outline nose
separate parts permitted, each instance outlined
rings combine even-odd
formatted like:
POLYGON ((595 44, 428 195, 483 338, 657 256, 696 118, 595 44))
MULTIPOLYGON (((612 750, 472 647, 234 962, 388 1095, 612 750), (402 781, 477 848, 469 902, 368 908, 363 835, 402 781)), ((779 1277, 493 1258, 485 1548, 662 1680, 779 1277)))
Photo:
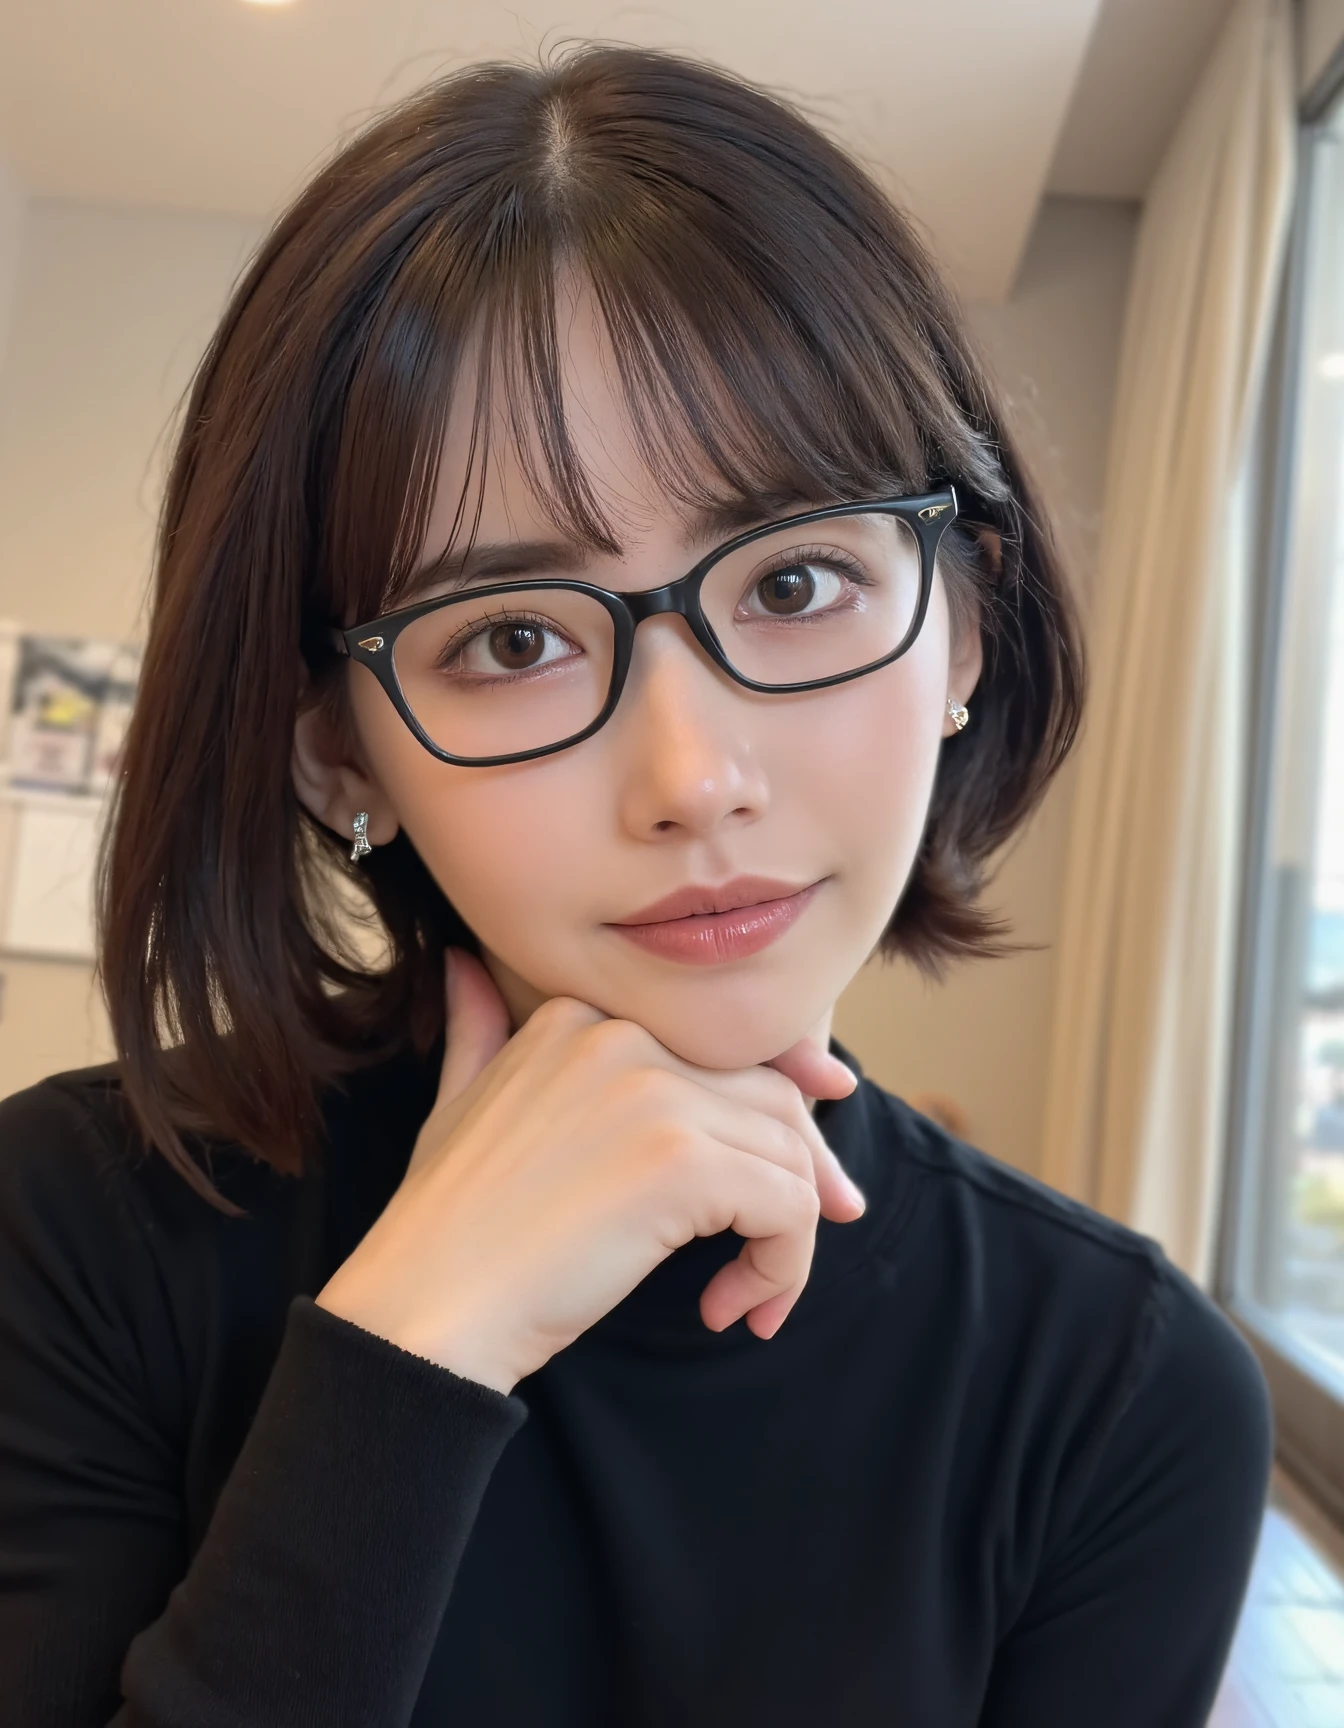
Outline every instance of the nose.
POLYGON ((618 762, 617 778, 620 818, 627 831, 639 838, 680 835, 706 839, 725 826, 748 825, 762 817, 768 805, 768 782, 759 746, 770 696, 741 687, 709 658, 682 617, 651 616, 637 629, 629 673, 618 707, 607 727, 618 762))

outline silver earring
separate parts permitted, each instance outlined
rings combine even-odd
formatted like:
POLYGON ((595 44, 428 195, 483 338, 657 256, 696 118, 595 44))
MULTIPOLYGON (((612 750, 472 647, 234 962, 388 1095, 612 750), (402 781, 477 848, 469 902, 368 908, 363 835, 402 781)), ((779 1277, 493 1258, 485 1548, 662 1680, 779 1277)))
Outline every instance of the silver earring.
POLYGON ((958 731, 964 729, 969 719, 969 711, 966 706, 957 704, 954 699, 948 698, 947 709, 958 731))
POLYGON ((350 855, 351 861, 359 861, 373 850, 367 836, 368 812, 361 811, 354 816, 353 823, 354 840, 350 855))

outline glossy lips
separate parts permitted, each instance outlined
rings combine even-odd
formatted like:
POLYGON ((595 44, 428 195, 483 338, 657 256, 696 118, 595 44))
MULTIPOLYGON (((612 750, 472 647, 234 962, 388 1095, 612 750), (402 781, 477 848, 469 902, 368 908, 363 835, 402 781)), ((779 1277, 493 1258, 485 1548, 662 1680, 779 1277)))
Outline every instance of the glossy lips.
POLYGON ((821 882, 781 894, 778 885, 761 878, 740 878, 718 890, 686 889, 635 915, 645 922, 621 921, 608 926, 648 951, 685 963, 710 965, 747 957, 761 950, 785 932, 805 908, 821 882), (726 910, 678 912, 678 907, 702 905, 726 904, 726 910), (744 902, 744 896, 773 892, 773 898, 744 902))

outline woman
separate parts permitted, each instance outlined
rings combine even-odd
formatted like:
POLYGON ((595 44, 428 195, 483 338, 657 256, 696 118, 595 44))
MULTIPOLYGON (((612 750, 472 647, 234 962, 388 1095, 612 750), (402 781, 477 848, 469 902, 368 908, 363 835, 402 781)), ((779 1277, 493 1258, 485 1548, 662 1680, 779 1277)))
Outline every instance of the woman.
POLYGON ((150 639, 102 890, 103 969, 120 1059, 8 1100, 0 1127, 0 1684, 13 1724, 708 1725, 1188 1725, 1205 1719, 1232 1634, 1257 1534, 1271 1450, 1265 1385, 1236 1332, 1154 1244, 985 1157, 868 1080, 829 1034, 835 999, 875 948, 937 975, 947 957, 1005 952, 1001 926, 974 905, 986 860, 1033 810, 1077 731, 1083 683, 1077 622, 1021 465, 951 301, 908 227, 862 172, 795 112, 742 82, 668 55, 594 47, 545 70, 482 66, 434 85, 356 137, 281 219, 237 289, 193 386, 164 504, 150 639), (341 888, 356 880, 372 899, 383 949, 361 959, 341 888))

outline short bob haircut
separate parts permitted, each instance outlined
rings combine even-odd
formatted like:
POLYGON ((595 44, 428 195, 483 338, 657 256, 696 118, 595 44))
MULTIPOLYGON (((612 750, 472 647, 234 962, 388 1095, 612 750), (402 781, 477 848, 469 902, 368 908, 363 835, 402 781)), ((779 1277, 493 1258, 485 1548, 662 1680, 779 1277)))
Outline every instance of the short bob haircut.
POLYGON ((291 781, 291 739, 300 702, 343 703, 344 680, 325 635, 395 604, 423 543, 450 398, 465 361, 477 354, 476 428, 484 451, 494 377, 531 483, 555 523, 605 553, 621 552, 566 435, 555 312, 557 271, 573 267, 592 288, 610 334, 635 437, 675 499, 852 501, 955 484, 964 514, 939 553, 953 626, 979 627, 986 656, 968 730, 945 740, 917 860, 877 950, 939 978, 946 959, 1018 951, 1000 939, 1009 926, 974 907, 988 859, 1036 806, 1078 730, 1085 674, 1078 618, 1029 480, 956 306, 911 226, 860 167, 791 105, 719 69, 658 51, 582 44, 542 66, 485 63, 443 78, 372 121, 322 169, 275 226, 240 279, 186 398, 158 529, 151 628, 100 878, 101 965, 126 1098, 143 1135, 211 1205, 238 1214, 209 1178, 211 1140, 222 1139, 292 1176, 321 1151, 321 1092, 355 1069, 408 1045, 428 1055, 443 1031, 443 947, 478 947, 403 833, 359 869, 387 939, 385 963, 364 963, 330 911, 332 870, 348 870, 349 837, 328 833, 302 810, 291 781), (187 1141, 206 1136, 204 1170, 187 1141))

